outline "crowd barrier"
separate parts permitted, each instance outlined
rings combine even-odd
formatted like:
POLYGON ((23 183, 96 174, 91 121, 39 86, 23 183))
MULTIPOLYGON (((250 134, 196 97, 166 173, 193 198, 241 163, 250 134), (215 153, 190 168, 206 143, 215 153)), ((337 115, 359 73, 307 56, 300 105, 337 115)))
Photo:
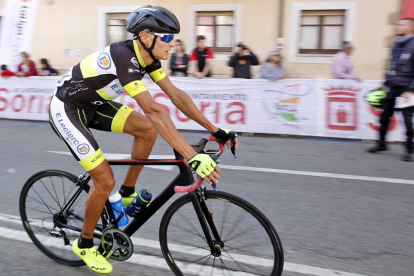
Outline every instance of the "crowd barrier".
MULTIPOLYGON (((367 92, 380 86, 382 82, 378 80, 371 80, 360 82, 348 80, 320 79, 289 79, 273 82, 261 79, 213 79, 171 78, 172 82, 179 88, 185 91, 193 100, 202 113, 217 126, 234 130, 238 132, 280 134, 357 139, 377 139, 379 116, 381 112, 373 109, 365 102, 364 97, 367 92)), ((13 77, 8 79, 0 78, 0 118, 31 120, 48 120, 48 113, 49 101, 53 94, 58 77, 37 77, 21 78, 13 77)), ((144 83, 156 101, 167 110, 178 129, 189 130, 199 130, 203 129, 198 124, 190 120, 175 107, 169 100, 168 96, 154 83, 149 79, 144 79, 144 83)), ((389 140, 398 141, 405 141, 403 118, 399 111, 391 121, 389 129, 389 140)), ((129 106, 138 111, 142 112, 134 100, 124 93, 116 100, 121 103, 129 106)))

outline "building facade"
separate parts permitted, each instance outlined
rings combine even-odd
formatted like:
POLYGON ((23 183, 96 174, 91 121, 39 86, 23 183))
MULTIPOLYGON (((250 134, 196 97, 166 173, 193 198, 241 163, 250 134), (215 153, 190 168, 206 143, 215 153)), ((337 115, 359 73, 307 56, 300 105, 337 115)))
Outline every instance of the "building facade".
MULTIPOLYGON (((181 33, 175 36, 184 41, 187 54, 197 45, 195 39, 198 34, 206 35, 209 46, 214 47, 213 73, 215 77, 230 77, 233 69, 226 65, 236 42, 245 42, 259 58, 261 63, 267 58, 267 54, 271 49, 280 48, 283 54, 283 63, 291 77, 304 78, 331 78, 331 58, 344 40, 353 42, 355 49, 353 59, 361 79, 382 79, 393 38, 395 23, 401 14, 402 0, 263 0, 259 1, 247 0, 223 0, 219 1, 203 0, 196 1, 184 0, 153 0, 149 2, 142 0, 120 0, 116 1, 102 0, 39 0, 38 9, 30 54, 37 63, 40 58, 47 58, 53 66, 63 71, 75 64, 90 54, 112 42, 132 38, 125 30, 125 16, 138 7, 150 3, 168 8, 176 14, 181 24, 181 33)), ((261 66, 254 66, 253 72, 257 77, 261 66)), ((5 0, 0 0, 0 16, 3 16, 2 10, 5 0)), ((169 72, 168 63, 164 62, 164 69, 169 72)))

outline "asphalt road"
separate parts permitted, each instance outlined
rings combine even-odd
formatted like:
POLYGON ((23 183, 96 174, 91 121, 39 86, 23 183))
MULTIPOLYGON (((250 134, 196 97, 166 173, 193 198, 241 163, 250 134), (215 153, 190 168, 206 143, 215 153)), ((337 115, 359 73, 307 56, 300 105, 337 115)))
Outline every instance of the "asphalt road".
MULTIPOLYGON (((286 267, 284 276, 315 275, 323 276, 340 275, 387 276, 391 275, 414 276, 414 163, 406 163, 399 160, 402 150, 402 145, 391 145, 390 151, 380 154, 368 154, 363 150, 371 145, 365 142, 350 142, 315 139, 253 137, 239 136, 240 146, 237 160, 228 152, 221 158, 222 174, 218 189, 235 194, 250 201, 268 217, 278 231, 284 247, 286 267)), ((71 172, 78 176, 83 170, 71 156, 49 152, 67 150, 46 123, 0 120, 0 143, 1 147, 0 170, 0 229, 4 230, 0 236, 0 275, 97 275, 84 267, 70 267, 57 264, 39 251, 28 239, 19 220, 18 200, 22 186, 31 175, 41 170, 54 168, 71 172), (11 229, 9 234, 4 229, 11 229)), ((137 263, 112 261, 116 275, 172 275, 165 262, 162 266, 137 263)), ((95 131, 94 135, 105 153, 129 154, 132 138, 125 134, 118 134, 95 131)), ((138 183, 138 188, 149 188, 156 195, 176 175, 176 171, 160 170, 152 168, 145 168, 138 183)), ((158 228, 163 209, 133 236, 154 240, 158 240, 158 228)), ((152 154, 169 155, 173 151, 159 136, 152 154)), ((116 167, 114 171, 118 189, 126 172, 126 167, 116 167)), ((191 143, 196 143, 203 134, 183 132, 183 136, 191 143)), ((154 256, 162 257, 161 252, 153 252, 154 256)))

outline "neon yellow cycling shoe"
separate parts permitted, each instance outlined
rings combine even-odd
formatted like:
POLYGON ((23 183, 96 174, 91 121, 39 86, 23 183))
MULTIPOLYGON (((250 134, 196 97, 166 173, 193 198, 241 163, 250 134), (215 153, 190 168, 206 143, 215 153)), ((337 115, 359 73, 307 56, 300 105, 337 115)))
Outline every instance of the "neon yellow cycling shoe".
MULTIPOLYGON (((127 207, 135 198, 138 195, 135 191, 134 193, 127 197, 122 197, 122 201, 125 207, 127 207)), ((117 193, 119 193, 118 191, 117 193)))
POLYGON ((73 243, 72 248, 73 252, 84 261, 87 266, 92 270, 96 272, 105 274, 110 273, 112 272, 113 268, 111 264, 106 260, 106 258, 101 255, 94 246, 90 248, 79 248, 78 245, 78 239, 76 239, 73 243))

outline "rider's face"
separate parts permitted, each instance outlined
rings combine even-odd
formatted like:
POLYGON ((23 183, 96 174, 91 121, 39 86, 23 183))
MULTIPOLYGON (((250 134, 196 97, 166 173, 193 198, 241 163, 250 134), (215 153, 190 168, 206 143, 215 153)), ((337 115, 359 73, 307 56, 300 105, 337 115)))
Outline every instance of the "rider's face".
POLYGON ((174 42, 172 41, 168 43, 166 42, 161 41, 160 37, 154 36, 154 39, 156 39, 156 42, 153 50, 153 54, 156 59, 167 60, 169 55, 169 53, 174 46, 174 42))

